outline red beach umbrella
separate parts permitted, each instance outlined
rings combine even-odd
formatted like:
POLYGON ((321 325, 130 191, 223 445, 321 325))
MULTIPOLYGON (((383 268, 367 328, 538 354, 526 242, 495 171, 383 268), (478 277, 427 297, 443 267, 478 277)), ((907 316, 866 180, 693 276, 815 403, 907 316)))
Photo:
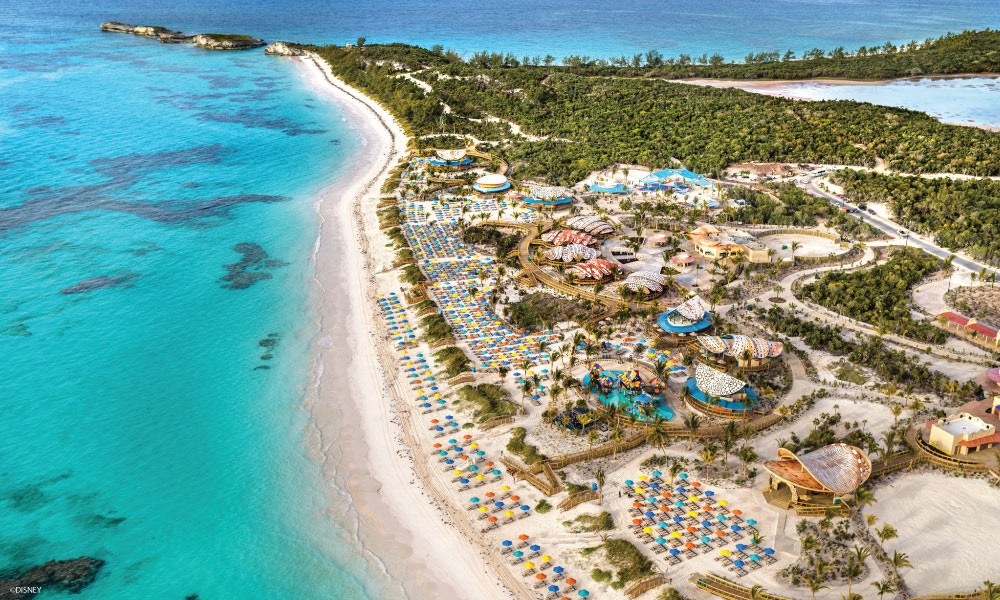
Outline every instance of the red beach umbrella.
POLYGON ((685 544, 685 547, 689 549, 694 549, 695 547, 695 545, 693 543, 689 542, 685 544))
POLYGON ((522 534, 518 536, 518 539, 522 541, 525 541, 529 539, 529 536, 525 534, 522 534))
POLYGON ((573 578, 568 578, 565 580, 566 584, 571 586, 576 584, 576 580, 573 578))
POLYGON ((634 519, 633 518, 632 523, 636 525, 640 525, 642 523, 641 519, 634 519))

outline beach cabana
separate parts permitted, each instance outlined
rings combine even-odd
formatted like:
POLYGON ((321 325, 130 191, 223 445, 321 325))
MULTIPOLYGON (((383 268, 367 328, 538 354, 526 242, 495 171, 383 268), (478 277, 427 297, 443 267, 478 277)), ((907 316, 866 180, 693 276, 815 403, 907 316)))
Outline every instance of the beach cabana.
POLYGON ((721 336, 698 336, 699 345, 693 347, 700 358, 721 367, 734 367, 746 371, 765 370, 773 366, 773 360, 781 355, 783 351, 783 346, 781 342, 773 341, 758 337, 752 337, 739 334, 728 334, 721 336))
POLYGON ((779 461, 764 462, 763 466, 770 476, 768 486, 764 493, 769 502, 783 508, 803 509, 816 506, 822 507, 840 505, 842 499, 850 495, 868 479, 872 472, 872 462, 865 452, 855 446, 839 443, 822 447, 812 452, 799 456, 783 447, 777 450, 779 461))

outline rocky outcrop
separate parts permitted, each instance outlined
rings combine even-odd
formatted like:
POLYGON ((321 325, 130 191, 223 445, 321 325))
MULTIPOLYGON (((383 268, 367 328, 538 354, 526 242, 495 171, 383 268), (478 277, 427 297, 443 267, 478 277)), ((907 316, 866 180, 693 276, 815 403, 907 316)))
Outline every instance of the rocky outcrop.
POLYGON ((250 49, 264 46, 267 44, 262 40, 244 35, 218 34, 199 34, 194 36, 193 40, 193 44, 201 48, 217 50, 239 50, 250 49))
POLYGON ((283 41, 279 41, 268 45, 265 49, 265 54, 281 56, 301 56, 305 54, 304 50, 296 45, 283 41))
POLYGON ((92 583, 105 562, 103 560, 87 557, 80 557, 75 559, 60 561, 51 561, 39 566, 34 567, 19 575, 8 579, 0 579, 0 600, 28 600, 43 591, 64 590, 71 593, 78 593, 92 583))
POLYGON ((247 35, 229 34, 188 34, 158 26, 135 25, 112 21, 101 23, 101 29, 105 31, 134 34, 152 38, 164 43, 188 43, 205 49, 222 50, 242 50, 260 47, 266 45, 264 41, 247 35))

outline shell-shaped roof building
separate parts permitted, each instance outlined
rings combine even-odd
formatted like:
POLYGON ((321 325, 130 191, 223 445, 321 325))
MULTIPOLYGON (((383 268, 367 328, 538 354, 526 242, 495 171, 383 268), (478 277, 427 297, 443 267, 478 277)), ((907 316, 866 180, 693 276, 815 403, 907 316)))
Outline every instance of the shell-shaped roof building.
POLYGON ((589 261, 577 264, 567 270, 567 274, 572 274, 576 279, 583 280, 600 280, 612 274, 616 265, 608 260, 602 259, 594 259, 589 261))
POLYGON ((746 387, 746 382, 709 366, 703 363, 698 363, 696 367, 695 376, 695 381, 698 389, 712 396, 723 397, 728 397, 738 393, 746 387))
POLYGON ((554 261, 558 261, 566 263, 586 261, 596 258, 600 255, 599 251, 584 245, 578 244, 569 244, 561 246, 556 246, 545 251, 543 255, 547 260, 554 261))
POLYGON ((736 358, 743 358, 747 351, 752 359, 758 360, 780 356, 783 350, 782 342, 773 341, 758 337, 752 337, 739 334, 728 334, 721 336, 699 336, 698 340, 705 350, 714 354, 722 354, 736 358))
POLYGON ((570 227, 578 229, 592 235, 610 235, 616 230, 613 226, 598 217, 592 216, 576 216, 567 220, 566 224, 570 227))
POLYGON ((595 244, 597 240, 587 233, 570 229, 561 229, 559 230, 551 230, 544 233, 541 236, 542 241, 555 246, 559 246, 569 244, 590 245, 595 244))
POLYGON ((644 291, 650 293, 658 293, 662 292, 667 280, 665 276, 651 271, 638 271, 632 273, 624 280, 623 285, 634 291, 644 291))
POLYGON ((868 479, 872 472, 872 463, 867 454, 859 448, 846 444, 838 443, 822 447, 812 452, 799 456, 784 448, 779 448, 777 452, 780 460, 763 463, 763 467, 774 477, 790 485, 815 492, 830 493, 841 495, 852 493, 868 479))

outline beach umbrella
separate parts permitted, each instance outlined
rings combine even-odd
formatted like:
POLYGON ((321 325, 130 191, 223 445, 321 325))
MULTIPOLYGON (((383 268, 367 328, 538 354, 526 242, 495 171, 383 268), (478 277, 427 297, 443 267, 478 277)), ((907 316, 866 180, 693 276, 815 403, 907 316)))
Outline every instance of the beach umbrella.
POLYGON ((683 518, 679 516, 675 516, 674 518, 673 516, 673 521, 677 523, 681 523, 683 520, 683 518))
POLYGON ((669 553, 674 556, 676 556, 680 554, 680 552, 678 549, 674 548, 673 548, 669 550, 669 553))
POLYGON ((632 520, 632 523, 636 525, 640 525, 642 522, 642 520, 637 518, 632 520))
POLYGON ((576 585, 577 581, 573 578, 569 578, 569 576, 566 580, 566 583, 571 586, 574 585, 576 585))
MULTIPOLYGON (((487 492, 485 495, 489 498, 491 498, 495 496, 495 493, 493 492, 487 492)), ((527 537, 525 537, 521 539, 527 539, 527 537)))
POLYGON ((469 480, 465 478, 464 478, 460 480, 460 482, 463 486, 464 485, 469 483, 469 480))
POLYGON ((480 512, 484 513, 488 511, 488 507, 484 506, 478 508, 479 512, 480 512))
POLYGON ((757 524, 757 521, 753 519, 748 519, 746 522, 748 525, 753 526, 757 524))
POLYGON ((657 524, 657 526, 661 528, 665 528, 668 527, 669 524, 668 523, 663 521, 659 521, 657 524))
POLYGON ((581 597, 587 597, 590 595, 589 591, 585 590, 586 589, 582 589, 578 591, 578 595, 581 597))
POLYGON ((672 538, 678 538, 682 537, 682 533, 678 531, 675 531, 670 534, 672 538))
POLYGON ((687 499, 691 502, 694 503, 698 502, 699 498, 696 496, 691 496, 687 499))
POLYGON ((512 545, 512 541, 508 540, 505 540, 501 542, 504 547, 509 547, 512 545))
POLYGON ((698 514, 697 511, 688 511, 687 515, 691 517, 697 517, 698 514))
POLYGON ((711 539, 710 538, 706 536, 703 536, 699 539, 704 543, 710 543, 711 539))
POLYGON ((727 506, 728 504, 729 503, 725 500, 721 500, 718 502, 720 506, 727 506))
POLYGON ((687 531, 691 533, 695 533, 697 530, 696 528, 692 526, 688 526, 686 529, 687 531))
POLYGON ((688 479, 689 475, 685 473, 681 473, 680 475, 679 473, 679 478, 684 479, 688 479))
POLYGON ((718 530, 717 532, 716 530, 716 535, 720 537, 724 537, 726 534, 727 533, 723 530, 718 530))
POLYGON ((497 517, 493 516, 492 516, 487 519, 487 521, 492 523, 497 521, 498 520, 497 517))
POLYGON ((642 481, 647 481, 648 479, 648 477, 646 475, 642 475, 638 477, 642 481))
POLYGON ((706 520, 701 522, 702 525, 707 528, 711 526, 711 522, 706 520))
POLYGON ((726 521, 727 519, 728 518, 724 515, 718 515, 717 518, 718 521, 726 521))
POLYGON ((651 511, 647 511, 645 514, 645 516, 649 518, 653 518, 655 515, 656 514, 651 511))
POLYGON ((524 553, 522 551, 518 550, 517 550, 513 552, 513 556, 518 558, 522 557, 524 553))
POLYGON ((705 505, 701 508, 706 511, 711 511, 713 510, 711 506, 707 505, 705 505))
POLYGON ((653 471, 652 474, 657 477, 660 477, 662 473, 659 471, 653 471))
POLYGON ((733 564, 737 567, 741 567, 745 566, 745 565, 744 561, 740 560, 735 560, 733 564))
POLYGON ((706 496, 708 496, 710 497, 715 495, 715 492, 710 490, 708 490, 704 492, 706 496))
POLYGON ((765 548, 763 552, 767 555, 773 555, 775 552, 773 548, 765 548))
POLYGON ((684 506, 684 503, 680 501, 676 501, 675 503, 674 501, 674 506, 680 508, 684 506))
POLYGON ((653 530, 649 527, 646 527, 642 529, 643 532, 648 534, 652 533, 653 530))
POLYGON ((539 580, 543 580, 547 577, 545 573, 539 573, 534 577, 539 580))
POLYGON ((655 542, 658 544, 665 544, 667 540, 665 538, 659 537, 661 538, 656 538, 655 542))
POLYGON ((553 592, 554 593, 559 591, 559 587, 555 585, 549 585, 547 589, 551 592, 553 592))
POLYGON ((477 497, 471 497, 470 500, 471 503, 477 503, 481 500, 477 497))
POLYGON ((656 489, 657 489, 661 486, 658 483, 654 482, 652 483, 651 484, 651 488, 656 489))
POLYGON ((506 485, 505 485, 501 487, 502 492, 503 491, 507 491, 510 490, 510 487, 506 485))
POLYGON ((689 549, 693 549, 697 546, 691 542, 687 542, 684 546, 689 549))
POLYGON ((731 526, 731 530, 735 532, 741 531, 742 528, 738 525, 735 525, 735 524, 731 526))
POLYGON ((532 569, 536 566, 535 565, 533 562, 527 561, 529 562, 524 563, 524 567, 527 569, 532 569))
POLYGON ((515 514, 511 511, 505 511, 503 515, 507 517, 511 517, 515 514))
POLYGON ((531 545, 529 548, 531 551, 536 552, 540 550, 540 546, 538 545, 531 545))
POLYGON ((675 490, 679 493, 683 493, 682 494, 686 492, 686 489, 682 487, 679 487, 675 490))
POLYGON ((545 563, 550 563, 552 559, 552 557, 548 555, 543 555, 541 558, 542 562, 545 563))
POLYGON ((520 508, 522 511, 526 511, 530 510, 530 507, 527 505, 521 505, 520 508))
POLYGON ((730 556, 732 552, 727 549, 722 549, 719 553, 723 556, 730 556))
POLYGON ((743 552, 741 551, 745 551, 747 548, 747 546, 745 544, 739 543, 736 545, 737 550, 743 552))
POLYGON ((757 562, 761 561, 761 557, 757 554, 750 554, 749 556, 750 560, 757 562))
POLYGON ((633 502, 632 506, 636 508, 640 508, 642 507, 642 503, 637 502, 633 502))

